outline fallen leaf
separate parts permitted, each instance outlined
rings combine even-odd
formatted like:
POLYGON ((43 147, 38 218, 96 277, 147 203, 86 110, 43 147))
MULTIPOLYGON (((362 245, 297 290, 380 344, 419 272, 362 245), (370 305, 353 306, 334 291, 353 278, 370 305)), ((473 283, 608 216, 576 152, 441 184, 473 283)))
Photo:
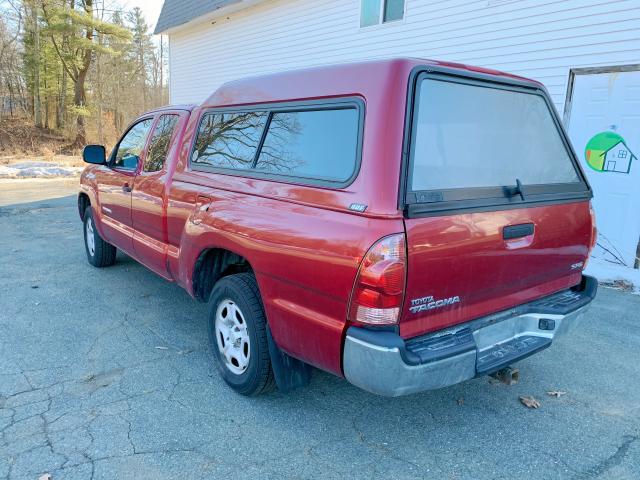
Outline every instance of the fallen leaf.
POLYGON ((457 400, 457 404, 460 406, 464 405, 464 400, 465 399, 461 398, 457 400))
POLYGON ((565 391, 557 391, 553 390, 555 391, 546 391, 547 395, 558 398, 562 396, 562 395, 566 395, 568 393, 565 391))
POLYGON ((522 404, 529 408, 531 408, 536 409, 540 407, 540 402, 532 396, 520 396, 519 399, 522 404))
POLYGON ((613 282, 614 286, 614 288, 625 291, 633 291, 633 287, 634 287, 633 283, 630 282, 626 280, 618 279, 613 282))
POLYGON ((624 291, 633 291, 634 287, 634 284, 626 280, 620 279, 610 281, 603 281, 602 284, 604 287, 624 291))

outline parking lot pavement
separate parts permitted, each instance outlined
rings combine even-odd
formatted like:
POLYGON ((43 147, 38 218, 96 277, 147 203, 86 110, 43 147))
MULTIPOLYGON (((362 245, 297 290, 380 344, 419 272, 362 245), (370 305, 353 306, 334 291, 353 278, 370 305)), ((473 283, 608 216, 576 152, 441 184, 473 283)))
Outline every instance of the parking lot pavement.
POLYGON ((248 399, 231 392, 216 375, 206 341, 205 306, 194 301, 183 291, 120 254, 116 266, 98 271, 86 262, 74 191, 59 199, 60 191, 37 184, 37 201, 28 181, 8 193, 3 184, 3 204, 0 213, 0 478, 35 479, 47 472, 55 479, 337 478, 539 479, 639 479, 640 471, 640 297, 604 288, 577 331, 545 352, 519 363, 522 378, 516 386, 497 385, 483 378, 437 391, 395 399, 372 396, 327 373, 315 372, 310 386, 285 395, 278 393, 248 399), (542 402, 539 409, 526 409, 517 398, 530 394, 542 402), (568 392, 557 399, 545 394, 552 390, 568 392))

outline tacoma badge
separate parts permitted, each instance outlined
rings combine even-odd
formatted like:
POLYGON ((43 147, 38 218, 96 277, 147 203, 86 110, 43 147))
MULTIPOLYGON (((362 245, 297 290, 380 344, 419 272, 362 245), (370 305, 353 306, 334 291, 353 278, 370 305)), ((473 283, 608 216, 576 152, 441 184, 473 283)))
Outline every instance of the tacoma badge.
POLYGON ((414 314, 419 312, 431 310, 440 308, 457 303, 461 301, 459 296, 455 296, 447 298, 435 300, 433 296, 427 296, 422 298, 412 299, 411 304, 410 311, 414 314))

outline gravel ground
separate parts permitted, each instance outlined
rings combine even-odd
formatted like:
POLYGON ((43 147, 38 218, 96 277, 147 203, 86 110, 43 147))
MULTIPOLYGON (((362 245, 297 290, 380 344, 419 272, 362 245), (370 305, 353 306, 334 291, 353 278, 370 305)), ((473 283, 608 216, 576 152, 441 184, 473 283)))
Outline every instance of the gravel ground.
POLYGON ((310 386, 285 395, 278 393, 248 399, 232 393, 215 374, 206 342, 205 306, 121 254, 115 267, 99 270, 87 265, 72 183, 23 181, 0 183, 0 360, 0 479, 37 479, 46 472, 55 479, 335 478, 540 479, 640 479, 640 296, 603 288, 578 331, 547 350, 518 364, 522 377, 516 386, 496 384, 482 378, 442 390, 395 399, 372 396, 327 373, 315 372, 310 386), (542 402, 539 409, 528 409, 519 403, 519 395, 532 395, 542 402), (555 389, 568 392, 558 399, 544 393, 555 389))

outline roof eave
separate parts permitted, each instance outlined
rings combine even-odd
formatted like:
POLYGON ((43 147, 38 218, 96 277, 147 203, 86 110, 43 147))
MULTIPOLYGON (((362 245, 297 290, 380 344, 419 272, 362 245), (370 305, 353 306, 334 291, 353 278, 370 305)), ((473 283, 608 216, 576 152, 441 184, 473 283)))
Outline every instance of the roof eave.
POLYGON ((237 2, 216 8, 210 12, 196 17, 182 23, 164 26, 162 26, 158 23, 154 30, 154 35, 169 35, 185 28, 191 27, 214 20, 223 16, 243 10, 261 3, 263 3, 267 0, 238 0, 237 2))

